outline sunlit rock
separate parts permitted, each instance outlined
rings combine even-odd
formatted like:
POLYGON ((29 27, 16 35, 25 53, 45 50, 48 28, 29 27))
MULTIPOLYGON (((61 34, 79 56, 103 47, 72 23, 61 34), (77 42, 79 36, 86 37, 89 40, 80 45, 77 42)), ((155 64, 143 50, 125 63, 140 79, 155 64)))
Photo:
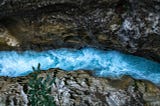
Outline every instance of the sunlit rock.
MULTIPOLYGON (((153 84, 147 81, 141 80, 135 80, 130 77, 126 76, 121 78, 122 79, 113 79, 103 78, 93 77, 90 72, 81 70, 77 71, 68 72, 60 70, 61 69, 51 69, 51 70, 39 72, 38 77, 42 77, 46 78, 48 74, 52 80, 55 76, 56 80, 52 85, 52 90, 50 95, 54 96, 54 100, 58 106, 62 105, 67 106, 77 106, 81 105, 85 106, 89 105, 94 106, 95 104, 100 105, 107 106, 111 106, 118 105, 116 106, 130 105, 134 105, 138 106, 145 105, 151 106, 158 105, 160 104, 160 99, 159 95, 160 93, 160 89, 153 84)), ((24 105, 29 102, 27 102, 28 97, 26 97, 28 86, 27 87, 28 80, 32 78, 31 74, 25 77, 10 78, 4 77, 0 77, 0 95, 1 104, 6 104, 8 103, 9 105, 14 104, 13 106, 18 105, 24 105), (23 91, 22 90, 16 87, 12 87, 18 85, 21 89, 23 85, 23 91), (9 92, 8 99, 6 93, 8 93, 9 92), (18 92, 25 92, 25 94, 21 93, 18 92), (17 92, 10 92, 12 90, 17 92), (18 103, 22 103, 23 104, 18 104, 18 103)))
POLYGON ((19 47, 19 42, 15 37, 11 35, 7 29, 5 27, 1 26, 0 29, 0 44, 5 44, 9 46, 15 47, 19 47))

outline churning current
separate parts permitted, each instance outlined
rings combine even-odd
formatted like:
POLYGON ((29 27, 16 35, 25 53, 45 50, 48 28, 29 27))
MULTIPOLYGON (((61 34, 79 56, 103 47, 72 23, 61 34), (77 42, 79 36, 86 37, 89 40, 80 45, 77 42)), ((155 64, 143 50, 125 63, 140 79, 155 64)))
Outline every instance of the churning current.
POLYGON ((90 70, 94 71, 95 75, 100 76, 107 77, 111 77, 115 78, 120 77, 124 75, 129 75, 137 79, 142 79, 149 80, 156 84, 160 84, 160 64, 140 57, 129 55, 124 54, 116 51, 104 51, 92 48, 85 48, 80 50, 62 49, 45 51, 41 52, 29 51, 19 53, 14 51, 1 51, 0 54, 0 76, 11 76, 9 77, 23 76, 28 74, 32 72, 32 66, 37 67, 38 63, 42 64, 41 65, 41 70, 46 70, 50 68, 59 68, 68 71, 83 69, 86 70, 90 70))

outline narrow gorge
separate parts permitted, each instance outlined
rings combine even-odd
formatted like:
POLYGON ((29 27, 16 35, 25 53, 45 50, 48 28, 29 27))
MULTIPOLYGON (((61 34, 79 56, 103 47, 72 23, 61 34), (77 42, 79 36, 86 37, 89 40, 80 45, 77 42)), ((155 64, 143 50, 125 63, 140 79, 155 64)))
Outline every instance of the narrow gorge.
POLYGON ((160 106, 160 0, 87 0, 31 0, 1 0, 0 3, 0 106, 160 106))

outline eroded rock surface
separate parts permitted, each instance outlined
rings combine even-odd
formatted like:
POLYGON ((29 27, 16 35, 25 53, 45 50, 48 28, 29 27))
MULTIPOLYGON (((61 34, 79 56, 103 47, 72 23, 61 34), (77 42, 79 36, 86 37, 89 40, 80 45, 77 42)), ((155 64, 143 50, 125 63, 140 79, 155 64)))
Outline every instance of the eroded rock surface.
MULTIPOLYGON (((51 69, 47 71, 43 71, 38 74, 38 77, 42 77, 46 78, 48 74, 49 75, 51 79, 56 77, 55 81, 52 85, 52 90, 51 95, 54 96, 57 106, 145 106, 159 106, 160 104, 160 89, 151 83, 147 81, 137 80, 132 79, 131 77, 125 76, 120 79, 115 79, 103 78, 93 77, 89 71, 84 71, 82 70, 70 72, 66 72, 59 69, 51 69)), ((0 101, 1 105, 7 104, 11 106, 24 106, 28 104, 28 98, 26 93, 28 89, 28 85, 27 84, 29 79, 31 79, 31 75, 24 77, 10 78, 4 77, 0 77, 0 101)))
MULTIPOLYGON (((75 48, 77 49, 88 46, 107 50, 112 49, 121 51, 141 56, 160 62, 160 0, 87 0, 16 0, 0 0, 0 50, 45 50, 65 47, 68 48, 75 48)), ((55 99, 57 105, 68 106, 85 106, 90 105, 101 106, 105 105, 108 106, 130 106, 139 106, 143 105, 152 106, 160 105, 160 89, 149 82, 145 81, 135 80, 129 77, 125 77, 117 80, 91 77, 86 71, 70 72, 57 71, 56 69, 38 74, 44 76, 49 72, 52 77, 56 71, 56 81, 53 85, 52 89, 53 89, 52 93, 55 99)), ((24 77, 12 78, 0 77, 0 105, 23 106, 27 105, 28 103, 27 95, 25 93, 27 90, 27 83, 30 76, 24 77)))
POLYGON ((160 4, 159 0, 95 0, 90 0, 88 1, 80 0, 31 0, 2 0, 0 3, 0 22, 1 26, 5 28, 9 32, 13 39, 12 41, 10 38, 9 44, 5 42, 0 42, 1 50, 26 50, 31 49, 38 50, 42 50, 65 47, 70 48, 74 48, 78 49, 82 47, 90 46, 102 49, 113 49, 141 56, 160 62, 160 14, 160 4), (12 45, 10 42, 17 42, 12 45))

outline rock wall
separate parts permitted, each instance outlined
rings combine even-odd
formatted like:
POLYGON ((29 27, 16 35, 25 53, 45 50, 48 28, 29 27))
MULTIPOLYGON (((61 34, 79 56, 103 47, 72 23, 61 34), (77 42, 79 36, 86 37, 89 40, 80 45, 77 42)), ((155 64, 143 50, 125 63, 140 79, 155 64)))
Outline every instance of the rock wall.
MULTIPOLYGON (((160 0, 0 0, 0 50, 16 50, 20 51, 25 50, 35 50, 39 51, 64 47, 69 48, 75 48, 77 49, 88 46, 108 50, 112 49, 140 56, 160 62, 160 0)), ((153 106, 160 105, 160 89, 149 82, 145 81, 135 80, 129 77, 124 77, 121 79, 112 80, 114 79, 96 78, 84 71, 72 72, 65 72, 54 69, 56 70, 47 71, 50 75, 54 75, 54 72, 57 72, 56 77, 56 82, 52 85, 53 90, 52 93, 54 96, 57 105, 72 106, 86 106, 90 104, 95 105, 116 106, 144 106, 142 105, 153 106)), ((27 82, 30 76, 15 78, 0 77, 0 105, 21 106, 26 106, 28 103, 26 92, 28 87, 27 82)), ((40 75, 45 76, 47 72, 42 72, 40 75)))
MULTIPOLYGON (((127 76, 125 76, 120 79, 114 79, 93 77, 89 71, 84 71, 82 70, 70 72, 64 72, 63 70, 57 69, 52 69, 47 71, 43 71, 38 74, 38 77, 46 78, 48 74, 50 77, 49 81, 50 80, 54 78, 56 78, 55 82, 53 83, 52 84, 52 89, 50 95, 52 95, 53 96, 57 106, 159 106, 160 104, 160 89, 151 83, 147 81, 137 80, 135 80, 127 76)), ((2 106, 6 104, 10 106, 27 106, 29 102, 28 97, 30 95, 26 94, 26 93, 29 88, 28 85, 28 81, 32 78, 31 73, 29 76, 23 77, 14 78, 0 77, 0 105, 2 106)))
POLYGON ((26 50, 30 49, 39 50, 43 50, 63 47, 80 49, 78 48, 89 46, 98 48, 103 49, 113 49, 122 51, 128 53, 141 56, 160 62, 160 22, 160 5, 159 7, 160 2, 157 0, 107 0, 91 0, 87 1, 81 0, 45 0, 47 1, 41 0, 2 0, 0 4, 0 14, 1 34, 0 41, 1 50, 26 50), (7 35, 4 30, 8 31, 9 37, 7 41, 5 40, 7 35))

